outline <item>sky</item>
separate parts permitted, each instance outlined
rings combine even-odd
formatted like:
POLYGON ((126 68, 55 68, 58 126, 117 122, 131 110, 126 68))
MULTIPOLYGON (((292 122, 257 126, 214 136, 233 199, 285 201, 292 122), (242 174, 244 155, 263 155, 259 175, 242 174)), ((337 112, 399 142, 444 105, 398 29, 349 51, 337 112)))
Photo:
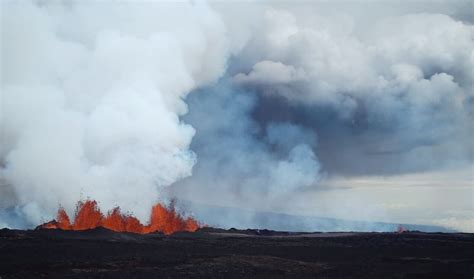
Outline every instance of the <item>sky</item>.
MULTIPOLYGON (((146 222, 151 205, 174 199, 207 206, 222 206, 290 214, 366 221, 434 225, 474 233, 474 9, 472 1, 252 1, 215 2, 195 1, 172 2, 152 1, 1 1, 0 180, 0 227, 30 228, 53 217, 59 205, 71 213, 77 201, 86 198, 96 199, 104 212, 118 206, 146 222)), ((217 210, 202 217, 204 223, 220 225, 217 210)), ((193 214, 182 205, 183 212, 193 214)))

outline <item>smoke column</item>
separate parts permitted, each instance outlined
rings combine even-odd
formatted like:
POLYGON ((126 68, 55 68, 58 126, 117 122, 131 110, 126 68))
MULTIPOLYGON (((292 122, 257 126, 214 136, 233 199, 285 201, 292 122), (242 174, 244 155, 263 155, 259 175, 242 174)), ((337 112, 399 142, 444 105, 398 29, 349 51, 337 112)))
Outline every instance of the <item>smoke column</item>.
POLYGON ((179 117, 187 112, 187 106, 183 100, 192 89, 213 81, 223 74, 229 50, 223 24, 217 15, 205 4, 178 4, 130 3, 66 2, 62 4, 54 2, 2 2, 2 99, 1 125, 2 137, 0 150, 2 183, 1 207, 15 206, 30 224, 39 223, 41 218, 52 215, 59 204, 71 211, 75 202, 82 197, 90 197, 99 200, 103 208, 110 209, 116 204, 144 219, 163 187, 191 174, 196 157, 189 145, 195 132, 194 128, 181 121, 179 117))

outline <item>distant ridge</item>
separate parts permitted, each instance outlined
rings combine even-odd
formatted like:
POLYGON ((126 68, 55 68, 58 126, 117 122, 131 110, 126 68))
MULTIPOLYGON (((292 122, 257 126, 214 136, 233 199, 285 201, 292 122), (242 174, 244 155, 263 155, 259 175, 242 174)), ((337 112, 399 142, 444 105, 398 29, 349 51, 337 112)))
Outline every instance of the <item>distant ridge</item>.
POLYGON ((185 208, 187 212, 192 212, 197 220, 210 220, 209 216, 212 216, 213 223, 207 224, 213 227, 247 229, 245 228, 265 229, 279 231, 302 232, 341 232, 345 231, 364 232, 393 232, 398 230, 400 226, 407 230, 413 231, 453 233, 458 231, 452 229, 440 226, 378 222, 357 221, 333 218, 318 217, 295 215, 280 213, 257 211, 232 207, 214 206, 198 204, 188 201, 178 201, 179 206, 185 208))

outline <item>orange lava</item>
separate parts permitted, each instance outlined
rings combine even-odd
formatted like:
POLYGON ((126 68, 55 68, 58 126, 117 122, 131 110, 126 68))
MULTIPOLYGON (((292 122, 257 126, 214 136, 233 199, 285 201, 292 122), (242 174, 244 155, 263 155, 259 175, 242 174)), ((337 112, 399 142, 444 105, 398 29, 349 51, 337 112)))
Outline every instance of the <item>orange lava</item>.
POLYGON ((406 228, 401 225, 399 225, 397 229, 397 233, 403 233, 408 231, 406 228))
POLYGON ((39 228, 50 229, 75 230, 84 230, 102 227, 119 232, 130 232, 144 234, 154 232, 161 232, 165 234, 171 234, 180 231, 188 231, 193 232, 200 228, 199 222, 192 218, 185 218, 175 211, 173 202, 168 208, 160 204, 156 204, 152 209, 149 224, 145 225, 141 224, 139 220, 129 214, 121 213, 120 208, 117 207, 107 213, 107 215, 102 214, 96 201, 92 200, 78 201, 74 218, 74 222, 71 223, 69 217, 63 208, 59 208, 56 220, 42 224, 39 228))

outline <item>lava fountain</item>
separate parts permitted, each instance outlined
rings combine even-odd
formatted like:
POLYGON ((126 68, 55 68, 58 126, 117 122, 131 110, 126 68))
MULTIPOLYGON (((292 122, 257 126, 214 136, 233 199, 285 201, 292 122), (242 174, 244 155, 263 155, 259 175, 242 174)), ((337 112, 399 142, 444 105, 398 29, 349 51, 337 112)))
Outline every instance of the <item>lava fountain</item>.
POLYGON ((59 207, 56 219, 38 226, 39 228, 48 229, 77 230, 84 230, 102 227, 119 232, 128 232, 144 234, 154 232, 161 232, 165 234, 170 234, 180 231, 188 231, 193 232, 200 228, 199 223, 194 219, 190 217, 186 218, 176 212, 173 202, 168 207, 158 204, 152 207, 149 223, 144 225, 135 217, 130 214, 122 213, 119 207, 114 208, 105 215, 101 212, 97 203, 95 200, 86 200, 77 202, 73 223, 63 208, 59 207))

